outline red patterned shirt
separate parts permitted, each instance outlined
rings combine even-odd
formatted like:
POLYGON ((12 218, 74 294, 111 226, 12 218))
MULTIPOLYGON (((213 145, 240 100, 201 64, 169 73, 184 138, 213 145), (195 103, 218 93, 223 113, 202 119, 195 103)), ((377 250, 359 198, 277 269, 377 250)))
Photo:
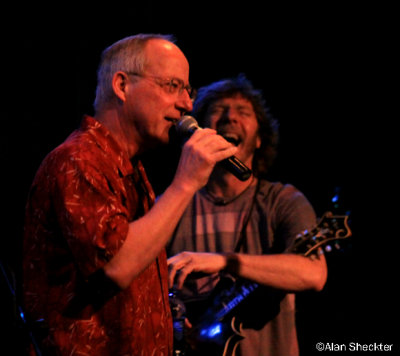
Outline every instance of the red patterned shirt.
POLYGON ((127 235, 129 223, 145 214, 154 202, 154 194, 140 161, 130 161, 128 156, 102 125, 93 118, 85 116, 80 129, 71 134, 66 141, 47 156, 38 171, 33 183, 27 205, 24 244, 24 301, 28 316, 34 320, 43 319, 42 330, 46 332, 43 338, 38 338, 42 349, 53 355, 94 355, 98 356, 139 355, 172 355, 172 325, 168 299, 167 270, 165 251, 138 276, 126 290, 120 290, 109 280, 105 278, 102 268, 119 250, 127 235))

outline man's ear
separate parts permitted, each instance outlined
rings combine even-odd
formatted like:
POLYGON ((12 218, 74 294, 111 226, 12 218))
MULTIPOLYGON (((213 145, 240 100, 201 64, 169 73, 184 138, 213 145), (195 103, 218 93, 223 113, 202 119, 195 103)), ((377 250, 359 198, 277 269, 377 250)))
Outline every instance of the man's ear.
POLYGON ((112 80, 112 87, 115 94, 121 101, 125 102, 126 98, 126 87, 128 79, 128 75, 121 71, 117 71, 119 72, 114 73, 112 80))
POLYGON ((261 146, 262 141, 260 136, 261 135, 257 134, 256 143, 256 149, 259 149, 261 146))

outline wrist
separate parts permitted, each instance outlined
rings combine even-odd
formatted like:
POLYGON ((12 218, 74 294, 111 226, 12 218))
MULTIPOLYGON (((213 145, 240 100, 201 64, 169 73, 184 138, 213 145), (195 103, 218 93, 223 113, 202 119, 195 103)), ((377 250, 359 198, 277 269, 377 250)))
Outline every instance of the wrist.
POLYGON ((224 254, 225 258, 225 266, 223 270, 224 271, 228 273, 233 275, 238 276, 240 272, 240 262, 238 254, 234 253, 226 253, 224 254))
POLYGON ((175 194, 179 194, 183 196, 188 196, 192 197, 196 192, 198 189, 196 185, 191 182, 186 182, 182 180, 178 179, 175 178, 172 182, 170 186, 169 186, 171 190, 173 190, 175 194))

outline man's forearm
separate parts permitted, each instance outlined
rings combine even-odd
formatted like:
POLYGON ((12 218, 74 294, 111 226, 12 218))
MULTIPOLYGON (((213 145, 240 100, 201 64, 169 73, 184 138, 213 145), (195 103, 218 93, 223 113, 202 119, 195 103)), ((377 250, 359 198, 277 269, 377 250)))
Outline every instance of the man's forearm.
POLYGON ((327 276, 327 270, 325 258, 322 254, 315 259, 308 258, 301 256, 292 254, 258 255, 237 254, 228 256, 228 269, 234 268, 235 272, 238 276, 252 280, 260 284, 267 285, 271 287, 293 292, 307 290, 321 290, 326 282, 327 276))
POLYGON ((164 193, 146 215, 139 219, 130 223, 128 233, 125 242, 118 252, 104 268, 106 275, 116 283, 123 289, 129 286, 132 280, 138 275, 157 257, 168 241, 185 208, 192 197, 193 192, 182 189, 176 185, 171 185, 164 193))

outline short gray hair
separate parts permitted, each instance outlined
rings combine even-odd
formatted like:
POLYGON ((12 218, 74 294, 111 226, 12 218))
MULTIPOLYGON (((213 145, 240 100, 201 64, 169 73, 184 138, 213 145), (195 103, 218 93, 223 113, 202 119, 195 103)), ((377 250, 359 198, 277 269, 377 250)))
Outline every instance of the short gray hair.
POLYGON ((144 54, 144 49, 147 42, 153 39, 160 39, 175 43, 175 39, 172 35, 150 34, 140 34, 124 38, 116 42, 104 50, 102 53, 99 66, 97 73, 97 80, 96 95, 93 106, 96 112, 100 111, 103 105, 109 102, 114 96, 111 84, 113 75, 118 71, 141 73, 143 73, 147 63, 147 59, 144 54))

